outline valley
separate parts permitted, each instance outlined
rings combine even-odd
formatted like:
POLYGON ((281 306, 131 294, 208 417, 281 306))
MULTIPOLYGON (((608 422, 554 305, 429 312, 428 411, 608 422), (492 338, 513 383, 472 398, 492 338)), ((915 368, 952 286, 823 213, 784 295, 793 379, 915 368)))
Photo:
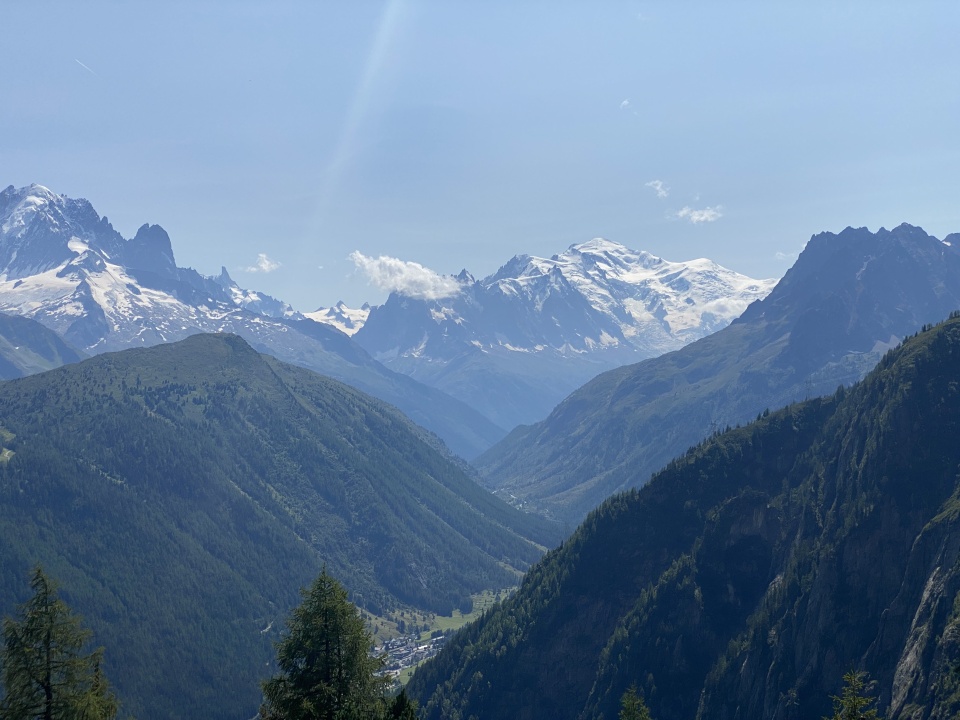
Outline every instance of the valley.
POLYGON ((3 191, 0 292, 0 355, 6 378, 0 385, 0 605, 13 610, 26 598, 24 580, 38 564, 55 579, 105 650, 102 666, 125 710, 141 716, 236 718, 255 714, 274 651, 291 637, 290 614, 314 577, 335 578, 360 622, 371 661, 385 657, 374 683, 388 677, 419 703, 420 718, 613 718, 634 687, 658 720, 723 719, 733 703, 744 718, 787 720, 828 713, 831 693, 850 666, 869 673, 878 705, 892 720, 944 720, 957 711, 957 532, 956 392, 960 266, 956 234, 941 240, 910 224, 872 233, 862 228, 814 235, 783 280, 758 282, 703 261, 678 264, 598 238, 548 259, 519 255, 482 282, 465 273, 449 280, 456 293, 428 301, 393 295, 381 306, 301 314, 282 301, 238 286, 225 269, 215 278, 176 266, 170 239, 159 226, 145 225, 127 241, 87 203, 34 186, 3 191))

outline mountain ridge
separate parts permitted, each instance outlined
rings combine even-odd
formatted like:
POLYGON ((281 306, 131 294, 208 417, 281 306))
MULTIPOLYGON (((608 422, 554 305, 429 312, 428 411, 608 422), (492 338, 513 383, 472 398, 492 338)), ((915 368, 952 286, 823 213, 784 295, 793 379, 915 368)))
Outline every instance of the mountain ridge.
POLYGON ((861 379, 897 340, 960 307, 960 251, 907 224, 874 234, 863 228, 816 235, 770 295, 749 305, 741 317, 724 329, 673 352, 601 374, 563 400, 543 422, 517 429, 475 461, 486 485, 506 497, 570 521, 577 521, 614 491, 640 485, 672 459, 713 432, 751 419, 764 410, 825 393, 861 379))
POLYGON ((870 673, 882 714, 892 720, 947 720, 960 711, 960 679, 953 670, 960 655, 960 452, 956 439, 960 414, 960 312, 920 333, 887 354, 865 380, 847 389, 766 414, 751 424, 713 436, 668 465, 645 487, 613 496, 588 516, 576 533, 529 571, 517 593, 471 626, 414 676, 407 690, 423 704, 426 718, 461 716, 593 720, 617 715, 621 695, 633 684, 644 693, 652 715, 663 720, 729 720, 759 717, 788 720, 828 715, 843 674, 853 669, 870 673))
POLYGON ((144 224, 132 240, 124 240, 87 200, 73 200, 35 184, 18 190, 11 186, 0 192, 0 311, 36 319, 85 352, 96 353, 178 340, 196 332, 233 332, 282 359, 340 379, 400 407, 414 419, 444 439, 455 453, 471 458, 506 433, 466 404, 382 366, 339 331, 306 319, 283 302, 259 292, 241 289, 223 269, 217 278, 206 277, 190 268, 177 268, 169 236, 160 226, 144 224))
MULTIPOLYGON (((352 336, 382 363, 468 402, 503 428, 540 420, 569 392, 604 370, 672 350, 729 324, 749 303, 770 291, 774 281, 750 279, 704 259, 677 263, 598 237, 549 258, 516 255, 491 276, 478 281, 465 270, 449 282, 451 289, 442 297, 419 298, 394 291, 383 305, 373 308, 352 336)), ((359 316, 342 308, 321 312, 315 319, 357 327, 359 316)))
POLYGON ((356 604, 376 614, 411 607, 448 613, 473 592, 512 585, 517 574, 559 539, 558 529, 506 506, 475 483, 437 438, 388 405, 342 383, 258 353, 238 335, 195 335, 179 342, 101 354, 79 363, 0 384, 0 605, 10 608, 29 568, 39 562, 69 590, 68 599, 108 648, 106 671, 133 712, 158 717, 250 717, 259 703, 258 684, 272 655, 270 645, 301 588, 324 566, 348 587, 356 604))

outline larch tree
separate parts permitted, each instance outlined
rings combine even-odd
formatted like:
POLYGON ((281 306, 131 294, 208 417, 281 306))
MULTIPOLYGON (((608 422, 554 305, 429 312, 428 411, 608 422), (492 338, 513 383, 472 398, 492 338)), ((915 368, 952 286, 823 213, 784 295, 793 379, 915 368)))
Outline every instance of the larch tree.
POLYGON ((80 620, 57 595, 55 584, 37 567, 30 582, 34 596, 20 607, 17 619, 5 619, 3 623, 3 646, 0 656, 2 671, 3 697, 0 701, 0 720, 112 720, 118 712, 118 702, 110 690, 102 671, 102 647, 85 654, 83 650, 91 633, 82 627, 80 620))
POLYGON ((384 663, 383 657, 370 656, 371 638, 356 607, 348 599, 346 590, 324 570, 308 589, 302 591, 303 601, 293 612, 287 623, 287 632, 277 644, 277 661, 280 673, 262 684, 264 701, 260 717, 272 720, 365 720, 382 717, 385 709, 384 690, 388 681, 378 674, 384 663))

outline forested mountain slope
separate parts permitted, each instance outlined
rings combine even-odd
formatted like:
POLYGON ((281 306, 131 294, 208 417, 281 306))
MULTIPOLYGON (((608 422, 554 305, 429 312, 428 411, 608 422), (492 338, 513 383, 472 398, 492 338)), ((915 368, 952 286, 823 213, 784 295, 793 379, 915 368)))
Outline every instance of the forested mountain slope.
POLYGON ((673 458, 718 429, 753 419, 761 411, 834 391, 863 377, 890 347, 925 324, 937 322, 960 307, 960 253, 957 248, 907 224, 872 234, 864 228, 815 235, 771 294, 750 306, 732 325, 670 354, 604 373, 569 396, 542 423, 518 429, 475 461, 489 486, 504 496, 512 495, 528 507, 576 522, 613 492, 641 485, 673 458))
POLYGON ((473 591, 515 583, 517 575, 559 539, 555 529, 502 503, 471 480, 437 440, 393 408, 340 383, 258 353, 236 335, 197 335, 177 343, 101 355, 80 363, 0 385, 0 608, 9 613, 22 595, 30 567, 39 562, 61 584, 65 598, 86 620, 106 649, 107 672, 130 710, 143 717, 251 717, 259 704, 258 680, 267 674, 272 642, 299 590, 325 566, 351 590, 355 602, 376 612, 403 604, 445 612, 473 591))
POLYGON ((515 595, 468 628, 414 676, 408 689, 424 703, 427 718, 595 719, 616 717, 622 692, 636 682, 658 720, 797 720, 828 715, 843 674, 852 668, 870 672, 881 712, 891 720, 948 720, 960 711, 960 568, 960 314, 910 339, 886 357, 862 383, 829 397, 796 404, 708 440, 670 464, 642 489, 615 496, 593 512, 570 539, 531 570, 515 595))
POLYGON ((65 342, 54 332, 35 321, 22 317, 0 313, 0 379, 11 379, 55 368, 65 364, 79 361, 84 356, 65 342))

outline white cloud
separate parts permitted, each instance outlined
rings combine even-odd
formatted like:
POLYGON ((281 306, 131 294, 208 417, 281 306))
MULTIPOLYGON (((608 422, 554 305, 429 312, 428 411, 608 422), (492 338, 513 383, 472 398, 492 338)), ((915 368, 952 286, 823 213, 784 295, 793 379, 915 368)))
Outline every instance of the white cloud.
POLYGON ((274 271, 281 267, 281 263, 278 262, 271 259, 264 253, 259 253, 257 260, 255 265, 244 268, 245 272, 258 272, 269 273, 274 271))
POLYGON ((452 276, 443 276, 415 262, 405 261, 388 256, 368 257, 355 250, 349 257, 359 270, 363 272, 372 283, 382 290, 393 292, 415 299, 436 300, 457 295, 460 291, 460 285, 452 276))
POLYGON ((620 110, 624 110, 630 107, 630 103, 629 99, 624 99, 620 104, 620 110))
POLYGON ((697 224, 705 222, 713 222, 722 217, 722 206, 718 205, 713 207, 706 207, 700 210, 696 210, 688 206, 686 206, 676 213, 676 217, 689 220, 692 224, 697 224))
POLYGON ((775 258, 778 260, 786 260, 795 261, 798 257, 801 252, 806 248, 807 242, 805 241, 798 251, 793 253, 780 251, 775 252, 775 258))
POLYGON ((662 180, 652 180, 652 181, 645 183, 645 187, 651 187, 656 193, 657 198, 663 199, 669 196, 669 187, 664 184, 662 180))

